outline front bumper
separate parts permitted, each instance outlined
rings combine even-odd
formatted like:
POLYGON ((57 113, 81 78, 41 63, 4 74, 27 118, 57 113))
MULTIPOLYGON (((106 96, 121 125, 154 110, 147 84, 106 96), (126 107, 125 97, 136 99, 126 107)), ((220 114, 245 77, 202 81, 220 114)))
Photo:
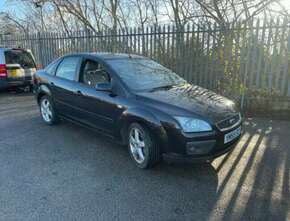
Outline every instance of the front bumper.
POLYGON ((203 162, 207 161, 212 160, 226 153, 231 151, 235 146, 241 137, 243 133, 243 129, 242 124, 240 124, 230 130, 222 132, 218 130, 209 133, 191 134, 185 134, 179 131, 169 131, 168 138, 168 142, 167 149, 163 153, 163 158, 167 160, 175 161, 190 162, 203 162), (241 134, 237 137, 228 143, 224 144, 224 139, 225 135, 235 130, 240 127, 242 128, 241 134), (188 146, 195 146, 197 151, 189 153, 188 146))
POLYGON ((235 144, 232 144, 224 149, 208 155, 185 155, 173 153, 164 153, 163 155, 163 159, 170 161, 182 162, 187 163, 191 163, 206 162, 214 159, 233 150, 235 146, 235 144))

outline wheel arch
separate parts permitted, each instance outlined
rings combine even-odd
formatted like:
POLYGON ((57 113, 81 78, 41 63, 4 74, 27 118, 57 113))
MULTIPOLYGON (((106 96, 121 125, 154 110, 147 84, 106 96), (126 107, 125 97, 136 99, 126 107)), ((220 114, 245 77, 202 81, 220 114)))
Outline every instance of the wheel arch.
POLYGON ((167 141, 167 136, 166 132, 157 116, 156 116, 151 112, 147 110, 139 108, 132 108, 134 109, 127 110, 123 113, 118 121, 117 126, 118 124, 118 135, 123 145, 127 145, 127 135, 129 127, 131 123, 138 123, 142 126, 144 126, 151 132, 158 143, 161 147, 161 150, 167 141))
POLYGON ((52 94, 51 93, 50 89, 45 85, 41 85, 38 89, 37 94, 37 103, 39 104, 42 97, 45 96, 50 96, 50 98, 52 94))

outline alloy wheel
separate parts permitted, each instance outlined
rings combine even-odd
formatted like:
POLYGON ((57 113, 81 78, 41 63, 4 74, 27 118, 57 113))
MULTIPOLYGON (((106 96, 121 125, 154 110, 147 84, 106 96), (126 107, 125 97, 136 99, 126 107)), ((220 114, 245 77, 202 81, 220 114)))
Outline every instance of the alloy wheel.
POLYGON ((132 128, 131 129, 129 135, 129 142, 130 150, 134 159, 138 164, 142 164, 145 161, 147 153, 146 149, 146 145, 144 139, 144 133, 138 128, 134 127, 132 128))
POLYGON ((48 99, 44 98, 46 99, 44 99, 41 101, 41 105, 40 107, 42 116, 45 122, 50 123, 52 121, 53 115, 51 105, 48 99))

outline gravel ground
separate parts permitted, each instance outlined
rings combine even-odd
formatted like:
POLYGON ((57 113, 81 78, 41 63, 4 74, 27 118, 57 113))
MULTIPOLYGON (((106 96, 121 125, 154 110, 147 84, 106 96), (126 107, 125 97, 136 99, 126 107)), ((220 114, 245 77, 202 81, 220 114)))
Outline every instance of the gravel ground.
POLYGON ((240 142, 232 152, 217 159, 210 164, 171 164, 167 162, 163 162, 154 169, 145 171, 136 168, 129 158, 127 150, 107 138, 81 127, 67 122, 63 122, 56 126, 47 126, 42 123, 36 103, 32 95, 26 94, 0 93, 0 220, 6 221, 15 220, 27 221, 40 220, 152 220, 271 220, 279 221, 290 220, 290 121, 274 121, 267 119, 246 119, 246 131, 240 142))

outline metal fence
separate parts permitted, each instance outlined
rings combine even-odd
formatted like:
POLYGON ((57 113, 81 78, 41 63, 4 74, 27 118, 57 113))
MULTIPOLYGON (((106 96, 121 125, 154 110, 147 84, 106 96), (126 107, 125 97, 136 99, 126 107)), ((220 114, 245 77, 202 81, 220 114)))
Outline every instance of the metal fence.
POLYGON ((66 33, 41 33, 25 35, 2 36, 0 44, 10 47, 18 47, 31 48, 38 62, 44 66, 59 56, 73 52, 98 52, 102 51, 113 52, 122 52, 140 54, 150 57, 170 68, 191 82, 234 98, 244 104, 245 100, 268 99, 272 97, 283 99, 290 99, 290 75, 289 71, 290 45, 290 30, 289 21, 285 19, 269 20, 265 19, 232 25, 222 28, 216 24, 208 25, 189 25, 177 27, 173 25, 155 26, 150 27, 121 29, 116 32, 109 30, 99 33, 85 31, 66 33))

